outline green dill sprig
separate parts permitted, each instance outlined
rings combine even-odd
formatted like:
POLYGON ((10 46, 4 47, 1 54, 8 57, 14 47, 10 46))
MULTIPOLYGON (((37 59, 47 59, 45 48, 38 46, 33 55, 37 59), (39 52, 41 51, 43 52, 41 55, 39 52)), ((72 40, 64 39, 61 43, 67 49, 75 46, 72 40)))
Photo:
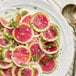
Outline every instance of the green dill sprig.
POLYGON ((10 44, 8 43, 10 42, 9 38, 6 38, 6 43, 10 44))
POLYGON ((35 7, 34 5, 34 9, 37 9, 36 5, 35 7))
POLYGON ((34 61, 37 61, 38 59, 37 54, 35 54, 35 56, 33 58, 34 61))
POLYGON ((21 14, 21 16, 23 16, 27 14, 29 12, 27 11, 23 11, 21 14))
POLYGON ((15 9, 20 10, 22 8, 17 8, 15 9))
POLYGON ((31 29, 33 29, 33 26, 30 26, 31 29))
POLYGON ((55 26, 51 28, 54 32, 56 30, 56 26, 55 26))
POLYGON ((7 10, 5 13, 6 14, 8 14, 7 10))
POLYGON ((55 44, 52 44, 45 46, 45 48, 50 48, 55 47, 55 44))
POLYGON ((0 52, 4 51, 2 50, 4 49, 0 48, 0 52))
POLYGON ((55 55, 53 56, 48 58, 48 60, 52 60, 57 58, 58 56, 59 55, 55 55))
POLYGON ((55 31, 56 36, 58 33, 56 29, 58 27, 54 26, 55 27, 51 28, 51 30, 55 31))
POLYGON ((47 61, 48 60, 44 60, 43 62, 42 60, 42 64, 46 65, 47 61))
POLYGON ((19 28, 19 24, 17 22, 16 24, 16 20, 15 22, 13 18, 11 21, 11 24, 10 25, 15 28, 19 28))
POLYGON ((43 40, 43 37, 40 37, 40 40, 43 40))
POLYGON ((41 56, 40 51, 38 54, 39 59, 41 56))
POLYGON ((2 29, 2 25, 0 23, 0 31, 2 29))
POLYGON ((0 59, 3 59, 2 52, 0 52, 0 59))
POLYGON ((35 56, 33 58, 34 61, 37 61, 41 56, 40 51, 37 56, 37 54, 35 54, 35 56))
POLYGON ((52 56, 43 61, 42 60, 42 64, 46 65, 46 64, 48 60, 52 61, 52 60, 57 58, 59 56, 57 55, 53 56, 52 56))
POLYGON ((23 63, 19 64, 23 66, 29 66, 27 64, 23 63))

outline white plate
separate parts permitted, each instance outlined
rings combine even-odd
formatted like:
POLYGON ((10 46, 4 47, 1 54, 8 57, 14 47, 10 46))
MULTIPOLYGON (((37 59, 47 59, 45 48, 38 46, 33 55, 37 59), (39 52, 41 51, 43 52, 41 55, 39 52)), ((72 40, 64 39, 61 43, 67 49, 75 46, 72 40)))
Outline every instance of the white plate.
POLYGON ((74 52, 74 46, 72 34, 70 30, 69 31, 69 27, 66 21, 61 14, 54 9, 54 7, 50 6, 44 2, 40 0, 6 0, 6 1, 0 4, 0 9, 1 7, 0 12, 1 15, 1 12, 5 11, 7 8, 13 7, 20 8, 18 7, 23 8, 27 8, 25 9, 29 10, 34 13, 39 11, 43 11, 49 14, 50 18, 51 18, 51 22, 53 22, 59 26, 61 31, 63 43, 62 45, 62 49, 61 54, 58 59, 58 67, 57 68, 53 73, 49 74, 45 74, 42 76, 64 76, 67 72, 67 71, 69 68, 71 64, 73 58, 74 52), (33 8, 36 7, 37 7, 37 9, 33 8))

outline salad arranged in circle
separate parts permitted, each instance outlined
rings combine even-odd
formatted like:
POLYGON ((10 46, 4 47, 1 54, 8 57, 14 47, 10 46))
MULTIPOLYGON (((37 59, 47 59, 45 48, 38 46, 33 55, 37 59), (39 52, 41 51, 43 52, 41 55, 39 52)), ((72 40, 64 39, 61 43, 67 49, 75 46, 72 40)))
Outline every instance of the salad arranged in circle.
MULTIPOLYGON (((15 9, 14 14, 13 16, 11 11, 11 16, 9 20, 8 21, 6 17, 1 17, 0 15, 0 76, 43 76, 43 74, 49 74, 53 72, 57 67, 57 58, 59 54, 60 46, 60 30, 58 26, 54 23, 52 23, 49 15, 42 11, 31 14, 30 13, 30 12, 24 9, 18 8, 13 8, 15 9)), ((4 13, 7 14, 5 15, 9 16, 9 11, 4 13)))

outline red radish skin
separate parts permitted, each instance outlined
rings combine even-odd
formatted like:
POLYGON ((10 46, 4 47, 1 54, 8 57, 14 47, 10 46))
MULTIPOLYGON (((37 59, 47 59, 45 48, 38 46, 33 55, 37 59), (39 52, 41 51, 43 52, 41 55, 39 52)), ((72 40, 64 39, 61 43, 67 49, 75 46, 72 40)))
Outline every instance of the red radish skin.
POLYGON ((4 75, 5 76, 11 76, 11 68, 9 69, 2 70, 2 71, 4 75))
POLYGON ((24 75, 25 76, 31 76, 32 72, 29 68, 24 68, 26 69, 21 70, 21 76, 22 76, 23 73, 24 75))
POLYGON ((11 63, 1 62, 0 62, 0 65, 5 66, 7 66, 11 63))
POLYGON ((57 44, 54 42, 48 42, 44 44, 46 45, 44 46, 47 46, 51 44, 54 44, 55 46, 50 48, 46 48, 47 51, 52 52, 57 50, 58 48, 57 44))
POLYGON ((2 32, 4 32, 4 36, 8 38, 12 38, 13 27, 9 24, 4 25, 7 27, 3 29, 5 30, 2 32))
POLYGON ((4 62, 0 62, 0 69, 7 69, 11 67, 12 67, 13 63, 4 62))
POLYGON ((7 43, 5 38, 1 38, 3 39, 0 39, 0 45, 5 46, 7 46, 7 43))
POLYGON ((35 16, 33 20, 33 23, 35 27, 39 29, 43 29, 47 27, 48 25, 49 24, 47 19, 45 15, 41 14, 39 14, 35 16))
POLYGON ((30 52, 25 48, 20 46, 18 47, 14 50, 12 57, 14 62, 14 63, 19 65, 27 63, 30 57, 30 52))
POLYGON ((14 75, 17 76, 18 76, 18 73, 19 67, 16 67, 14 70, 14 75))
POLYGON ((57 41, 51 42, 45 42, 41 41, 43 42, 39 41, 39 45, 43 52, 49 55, 52 54, 50 55, 57 53, 59 49, 59 45, 57 41))
POLYGON ((32 39, 33 32, 31 28, 26 24, 22 24, 21 23, 20 28, 16 28, 13 33, 14 37, 15 40, 21 43, 25 43, 29 41, 30 39, 31 37, 32 39))
POLYGON ((38 70, 34 69, 35 71, 35 76, 38 76, 38 70))
POLYGON ((10 50, 5 53, 5 57, 9 59, 10 61, 11 59, 11 51, 10 50))
POLYGON ((50 27, 47 31, 43 32, 43 36, 48 39, 51 39, 57 37, 56 31, 57 33, 57 31, 50 29, 54 27, 55 26, 50 26, 50 27))
POLYGON ((37 55, 38 59, 40 54, 40 57, 44 55, 44 54, 40 48, 39 45, 39 43, 35 42, 36 43, 31 43, 30 49, 32 56, 33 57, 37 55))
POLYGON ((56 65, 56 61, 54 60, 48 60, 47 63, 45 64, 43 64, 43 61, 47 60, 48 57, 49 59, 49 56, 44 56, 39 62, 39 63, 42 68, 43 73, 49 73, 53 71, 54 69, 55 71, 56 65))
POLYGON ((14 74, 15 72, 15 76, 18 76, 18 72, 17 74, 19 67, 16 68, 14 74))
POLYGON ((2 25, 7 23, 7 21, 5 19, 1 18, 0 21, 2 25))
POLYGON ((13 44, 13 40, 9 40, 9 42, 8 42, 6 37, 2 36, 1 35, 0 42, 0 47, 4 48, 9 47, 13 44))
POLYGON ((21 19, 21 17, 19 17, 16 22, 17 23, 19 24, 21 19))
POLYGON ((52 23, 51 22, 49 29, 48 29, 40 34, 42 38, 46 41, 51 42, 49 41, 54 41, 58 39, 60 35, 60 30, 58 26, 52 23))
POLYGON ((50 54, 53 56, 57 55, 58 53, 58 52, 54 54, 50 54))
POLYGON ((5 28, 4 27, 0 22, 1 28, 5 28))
POLYGON ((13 29, 10 29, 6 28, 6 33, 7 31, 8 35, 12 36, 12 33, 13 29))
POLYGON ((3 36, 4 35, 3 30, 2 28, 0 31, 0 36, 3 36))
MULTIPOLYGON (((31 15, 29 15, 25 17, 22 21, 22 22, 30 24, 31 19, 31 15)), ((24 16, 23 15, 23 17, 24 17, 24 16)))
POLYGON ((1 29, 0 32, 3 32, 3 29, 1 29))

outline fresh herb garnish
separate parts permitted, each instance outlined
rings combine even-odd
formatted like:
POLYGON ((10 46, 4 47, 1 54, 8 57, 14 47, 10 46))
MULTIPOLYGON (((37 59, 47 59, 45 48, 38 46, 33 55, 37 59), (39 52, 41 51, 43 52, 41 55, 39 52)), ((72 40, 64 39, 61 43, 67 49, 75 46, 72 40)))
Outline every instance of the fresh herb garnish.
POLYGON ((8 14, 7 10, 5 13, 6 14, 8 14))
POLYGON ((30 26, 31 29, 33 29, 33 26, 30 26))
POLYGON ((5 34, 3 35, 7 38, 9 37, 5 34))
POLYGON ((35 52, 35 56, 33 58, 34 61, 37 61, 38 60, 38 56, 35 52))
POLYGON ((57 58, 58 56, 59 55, 55 55, 53 56, 48 58, 48 60, 52 60, 57 58))
POLYGON ((52 60, 57 58, 59 56, 57 55, 53 56, 52 56, 43 61, 42 60, 42 64, 46 65, 46 64, 48 60, 52 61, 52 60))
POLYGON ((55 26, 51 28, 54 32, 56 30, 56 26, 55 26))
POLYGON ((0 59, 3 59, 2 54, 2 52, 0 52, 0 59))
POLYGON ((44 37, 40 37, 40 40, 44 39, 42 38, 44 37))
POLYGON ((35 61, 37 60, 35 55, 33 58, 34 62, 35 61))
POLYGON ((6 38, 6 43, 9 43, 10 42, 8 38, 6 38))
POLYGON ((0 23, 0 31, 2 29, 2 25, 0 23))
POLYGON ((54 26, 54 27, 50 29, 56 32, 53 34, 57 35, 58 33, 56 29, 58 27, 54 26))
POLYGON ((35 54, 35 56, 33 58, 34 61, 37 61, 38 59, 37 54, 35 54))
POLYGON ((41 63, 45 65, 46 65, 47 61, 48 60, 45 60, 41 63))
POLYGON ((11 21, 11 24, 10 25, 15 28, 19 28, 19 24, 16 23, 16 20, 15 22, 13 18, 11 21))
POLYGON ((25 76, 25 72, 23 72, 22 71, 21 76, 25 76))
POLYGON ((17 8, 15 9, 20 10, 22 8, 17 8))
POLYGON ((45 48, 50 48, 55 47, 55 44, 52 44, 45 46, 45 48))
POLYGON ((0 52, 4 51, 2 50, 4 49, 0 49, 0 52))
POLYGON ((37 56, 36 52, 35 55, 33 58, 34 61, 37 61, 41 56, 40 51, 37 56))
POLYGON ((36 5, 34 8, 35 9, 37 9, 36 5))
POLYGON ((21 15, 22 16, 26 15, 28 12, 29 11, 23 11, 21 15))
POLYGON ((10 50, 10 47, 8 47, 6 48, 10 50))
POLYGON ((39 59, 41 56, 40 51, 38 54, 39 59))
POLYGON ((24 63, 22 63, 19 65, 26 66, 28 65, 24 63))
POLYGON ((22 63, 19 65, 26 66, 24 65, 26 64, 22 63))

